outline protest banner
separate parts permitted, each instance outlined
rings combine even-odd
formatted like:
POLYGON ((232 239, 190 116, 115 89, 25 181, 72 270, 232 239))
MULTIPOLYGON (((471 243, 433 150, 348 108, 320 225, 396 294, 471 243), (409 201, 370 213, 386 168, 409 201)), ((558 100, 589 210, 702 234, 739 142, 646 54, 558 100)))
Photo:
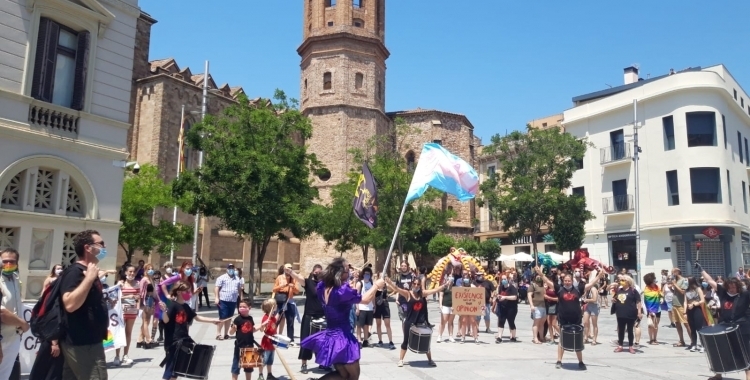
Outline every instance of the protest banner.
POLYGON ((452 293, 453 311, 455 315, 470 316, 479 316, 483 314, 482 308, 485 306, 485 287, 453 287, 451 291, 452 293))
MULTIPOLYGON (((109 325, 107 335, 107 339, 103 341, 104 351, 109 351, 118 348, 124 347, 126 342, 124 323, 122 315, 121 292, 120 286, 116 285, 103 290, 108 310, 109 325)), ((22 343, 19 358, 21 365, 21 370, 22 374, 29 374, 37 354, 41 341, 32 334, 31 329, 22 335, 22 343)), ((34 304, 23 304, 21 309, 22 315, 25 321, 29 323, 34 304)))

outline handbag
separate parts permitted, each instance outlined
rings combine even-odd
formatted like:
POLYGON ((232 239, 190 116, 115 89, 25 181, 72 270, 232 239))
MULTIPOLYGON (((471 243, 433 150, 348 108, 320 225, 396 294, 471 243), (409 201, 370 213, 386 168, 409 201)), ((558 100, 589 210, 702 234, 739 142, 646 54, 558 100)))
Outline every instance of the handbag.
POLYGON ((286 303, 288 299, 288 295, 285 293, 277 293, 274 298, 277 303, 286 303))

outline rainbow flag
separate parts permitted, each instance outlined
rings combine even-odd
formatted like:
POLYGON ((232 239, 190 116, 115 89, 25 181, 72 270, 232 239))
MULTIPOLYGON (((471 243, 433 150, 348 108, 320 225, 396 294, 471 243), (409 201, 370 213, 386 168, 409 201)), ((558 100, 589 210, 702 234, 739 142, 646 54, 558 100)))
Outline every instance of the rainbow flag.
POLYGON ((656 313, 660 312, 660 307, 662 296, 662 294, 658 286, 654 285, 654 288, 646 286, 643 291, 644 302, 648 313, 656 313))
POLYGON ((479 188, 479 178, 477 172, 465 161, 446 150, 438 143, 426 143, 424 145, 407 194, 406 203, 421 197, 430 186, 455 196, 461 201, 467 201, 474 198, 479 188))
POLYGON ((114 336, 111 330, 108 329, 107 333, 107 337, 108 338, 103 341, 103 346, 105 350, 116 348, 114 346, 114 336))

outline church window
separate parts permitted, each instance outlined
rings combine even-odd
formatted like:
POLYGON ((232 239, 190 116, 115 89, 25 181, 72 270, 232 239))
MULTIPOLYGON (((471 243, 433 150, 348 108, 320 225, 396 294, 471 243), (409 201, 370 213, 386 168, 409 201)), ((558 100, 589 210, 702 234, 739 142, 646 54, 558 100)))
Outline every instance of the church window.
POLYGON ((360 27, 360 28, 364 27, 364 21, 360 19, 354 19, 353 21, 353 25, 356 27, 360 27))
POLYGON ((408 151, 405 156, 406 161, 407 165, 407 171, 412 172, 415 170, 415 153, 412 151, 408 151))
POLYGON ((325 181, 323 182, 330 180, 331 176, 331 174, 330 170, 326 169, 322 169, 318 174, 318 178, 322 181, 325 181))
POLYGON ((361 73, 356 73, 355 76, 355 88, 356 90, 360 90, 362 88, 363 84, 363 74, 361 73))
POLYGON ((353 7, 356 8, 360 8, 364 7, 364 0, 352 0, 353 7))
POLYGON ((336 0, 326 0, 325 2, 325 6, 328 7, 335 7, 336 5, 336 0))
POLYGON ((307 79, 304 79, 304 89, 303 87, 304 91, 304 92, 306 96, 307 88, 307 79))
POLYGON ((377 97, 379 100, 382 99, 382 84, 379 80, 377 86, 377 97))
POLYGON ((324 84, 323 85, 324 90, 328 90, 332 89, 332 75, 330 72, 326 72, 325 74, 324 72, 323 80, 324 84))

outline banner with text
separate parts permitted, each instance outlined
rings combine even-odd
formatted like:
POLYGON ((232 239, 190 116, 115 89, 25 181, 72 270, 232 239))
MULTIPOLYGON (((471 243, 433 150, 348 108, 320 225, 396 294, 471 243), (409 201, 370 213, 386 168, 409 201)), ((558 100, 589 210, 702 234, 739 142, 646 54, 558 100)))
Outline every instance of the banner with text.
MULTIPOLYGON (((107 340, 103 341, 103 345, 106 351, 118 348, 124 347, 126 342, 124 324, 122 315, 121 290, 119 285, 104 290, 104 296, 107 301, 109 324, 107 340)), ((41 341, 33 335, 30 330, 25 333, 21 336, 22 342, 19 357, 22 374, 29 374, 37 354, 41 341)), ((29 323, 34 304, 23 304, 21 312, 25 321, 29 323)))
POLYGON ((457 315, 479 316, 483 314, 482 308, 485 306, 485 287, 453 287, 451 291, 452 292, 453 312, 457 315))

